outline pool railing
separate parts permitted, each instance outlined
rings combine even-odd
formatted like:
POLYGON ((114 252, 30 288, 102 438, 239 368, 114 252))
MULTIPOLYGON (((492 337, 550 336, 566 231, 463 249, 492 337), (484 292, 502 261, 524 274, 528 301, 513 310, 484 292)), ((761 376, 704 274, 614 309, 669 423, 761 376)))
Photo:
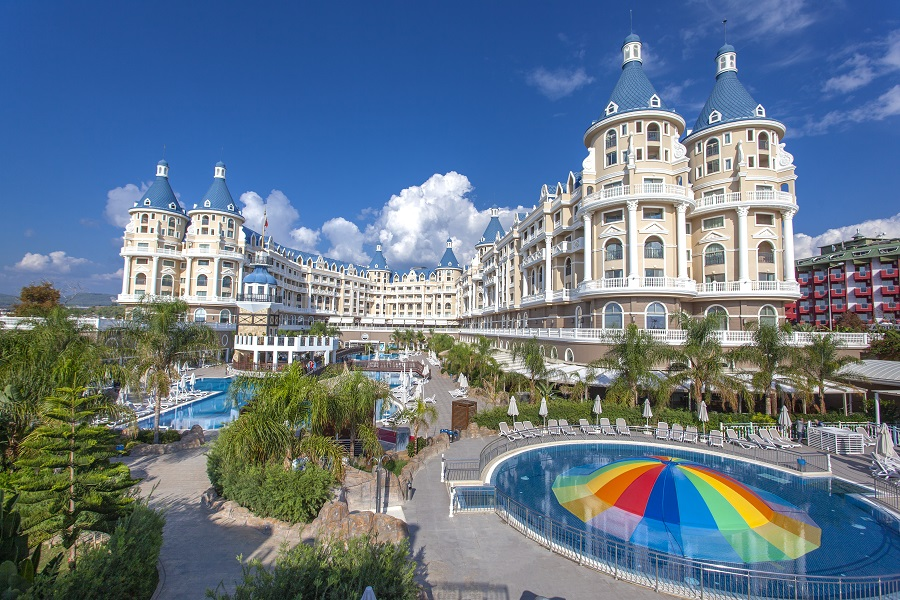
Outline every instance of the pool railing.
POLYGON ((492 486, 454 487, 451 497, 451 514, 478 512, 495 512, 506 523, 527 537, 552 551, 578 563, 622 580, 676 596, 706 600, 827 600, 900 599, 900 576, 840 577, 810 575, 758 570, 734 566, 713 564, 661 552, 614 538, 599 530, 587 531, 557 521, 545 514, 529 508, 507 496, 492 486))

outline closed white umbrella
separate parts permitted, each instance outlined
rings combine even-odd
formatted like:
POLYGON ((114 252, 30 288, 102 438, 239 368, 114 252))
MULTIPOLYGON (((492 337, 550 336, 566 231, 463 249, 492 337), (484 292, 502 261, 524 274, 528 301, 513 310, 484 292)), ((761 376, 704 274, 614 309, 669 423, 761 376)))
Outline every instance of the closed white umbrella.
POLYGON ((192 390, 194 389, 196 381, 196 374, 192 373, 190 377, 190 386, 192 390))
POLYGON ((377 600, 376 596, 371 586, 368 586, 365 590, 360 600, 377 600))
POLYGON ((508 410, 507 414, 515 419, 519 414, 519 410, 516 401, 515 396, 511 396, 510 398, 508 410))
POLYGON ((598 423, 599 416, 602 412, 601 400, 599 395, 595 396, 594 404, 592 410, 593 414, 595 414, 595 425, 599 424, 598 423))
POLYGON ((778 422, 779 426, 783 429, 783 432, 786 436, 790 430, 792 423, 788 410, 787 406, 783 404, 778 418, 778 422))
POLYGON ((703 433, 705 436, 705 426, 709 419, 706 405, 705 400, 701 400, 701 402, 698 411, 698 419, 701 421, 703 429, 703 433))
POLYGON ((459 386, 461 388, 468 388, 469 386, 468 381, 464 373, 461 373, 458 380, 459 386))
POLYGON ((645 399, 642 416, 646 419, 646 425, 649 426, 649 420, 653 415, 649 400, 649 399, 645 399))
POLYGON ((545 428, 546 426, 546 418, 548 415, 548 410, 546 398, 542 396, 542 399, 539 410, 539 416, 543 417, 544 423, 545 428))
POLYGON ((897 456, 888 426, 883 424, 879 428, 874 452, 881 455, 891 458, 896 458, 897 456))

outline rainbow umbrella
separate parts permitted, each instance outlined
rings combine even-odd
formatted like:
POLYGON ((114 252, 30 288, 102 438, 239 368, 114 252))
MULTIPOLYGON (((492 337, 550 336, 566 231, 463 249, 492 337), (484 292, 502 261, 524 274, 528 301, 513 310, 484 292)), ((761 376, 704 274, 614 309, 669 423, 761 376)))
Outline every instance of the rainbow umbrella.
POLYGON ((572 468, 556 478, 552 488, 558 502, 583 522, 612 536, 663 552, 699 559, 745 563, 792 560, 818 548, 821 542, 821 531, 805 512, 773 494, 749 487, 714 469, 683 459, 660 456, 645 456, 618 460, 599 468, 588 466, 572 468))

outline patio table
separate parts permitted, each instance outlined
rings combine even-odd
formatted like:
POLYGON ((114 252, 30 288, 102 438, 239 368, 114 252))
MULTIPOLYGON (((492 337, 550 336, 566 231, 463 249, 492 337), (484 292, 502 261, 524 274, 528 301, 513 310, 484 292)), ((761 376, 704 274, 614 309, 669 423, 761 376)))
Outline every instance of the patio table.
POLYGON ((848 430, 836 427, 827 427, 809 427, 807 433, 808 441, 808 445, 813 448, 838 454, 864 454, 864 442, 862 434, 848 430))

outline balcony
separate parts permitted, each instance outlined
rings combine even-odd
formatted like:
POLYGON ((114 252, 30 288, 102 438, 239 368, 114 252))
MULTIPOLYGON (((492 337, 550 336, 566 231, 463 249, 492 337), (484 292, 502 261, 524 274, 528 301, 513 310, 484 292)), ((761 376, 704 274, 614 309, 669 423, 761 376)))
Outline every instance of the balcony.
POLYGON ((775 256, 774 252, 757 252, 757 262, 760 264, 775 264, 775 256))
POLYGON ((896 312, 900 311, 900 304, 895 302, 889 303, 886 302, 882 304, 882 312, 896 312))
POLYGON ((827 276, 824 274, 815 274, 813 278, 813 282, 816 284, 823 284, 827 281, 827 276))
POLYGON ((125 246, 120 249, 120 256, 167 256, 180 258, 182 255, 181 251, 172 249, 160 248, 154 248, 139 246, 125 246))
POLYGON ((647 184, 624 185, 611 186, 597 191, 582 200, 582 210, 593 210, 604 205, 618 203, 628 199, 664 199, 683 200, 690 199, 686 187, 676 185, 656 183, 645 183, 647 184))
POLYGON ((524 259, 522 263, 523 268, 537 263, 544 259, 546 255, 546 248, 541 248, 541 249, 531 254, 524 259))
POLYGON ((821 299, 826 297, 827 293, 828 292, 824 289, 816 289, 813 295, 815 299, 821 299))
POLYGON ((881 287, 881 292, 882 296, 896 296, 900 294, 900 290, 897 286, 891 285, 881 287))
POLYGON ((827 312, 828 310, 828 305, 816 304, 814 307, 814 313, 817 314, 822 314, 827 312))
MULTIPOLYGON (((282 303, 282 296, 277 294, 238 294, 236 300, 239 302, 251 302, 274 303, 282 303)), ((313 293, 315 294, 322 295, 321 293, 313 293)))
POLYGON ((853 280, 858 282, 863 281, 870 281, 872 276, 870 271, 864 271, 862 272, 858 271, 853 274, 853 280))
POLYGON ((866 287, 864 288, 853 288, 853 292, 855 297, 872 297, 872 287, 866 287))
POLYGON ((847 305, 845 304, 832 304, 831 307, 832 313, 842 313, 846 312, 847 305))
POLYGON ((811 307, 807 306, 800 305, 798 309, 799 314, 809 314, 810 312, 810 308, 811 307))
POLYGON ((698 292, 701 294, 744 294, 754 292, 788 293, 794 295, 799 295, 799 288, 796 282, 770 281, 751 281, 743 283, 731 281, 733 282, 713 282, 698 284, 698 292))
POLYGON ((794 205, 795 201, 793 196, 787 192, 765 190, 761 191, 733 192, 721 194, 710 195, 696 200, 696 209, 722 207, 737 204, 742 202, 753 203, 770 203, 794 205))
POLYGON ((546 294, 541 293, 539 294, 533 294, 522 297, 521 304, 523 306, 543 302, 546 294))
POLYGON ((833 298, 842 298, 846 297, 846 288, 840 288, 836 289, 832 288, 830 291, 830 296, 833 298))
POLYGON ((565 241, 558 243, 551 248, 551 256, 555 256, 575 252, 584 248, 584 238, 582 237, 572 241, 565 241))
POLYGON ((842 273, 830 273, 829 279, 831 283, 841 283, 845 281, 846 277, 845 273, 841 272, 842 273))
POLYGON ((874 306, 870 302, 865 304, 858 304, 853 307, 853 312, 860 313, 872 313, 874 306))
POLYGON ((882 280, 889 279, 898 279, 898 275, 900 272, 897 268, 883 268, 881 271, 881 276, 882 280))
POLYGON ((806 289, 801 288, 800 294, 800 299, 803 300, 809 299, 810 295, 809 291, 806 289))
POLYGON ((672 277, 643 277, 630 279, 622 277, 620 278, 603 278, 582 282, 577 289, 578 294, 582 296, 590 296, 608 293, 620 293, 626 290, 630 292, 643 290, 657 292, 676 294, 685 294, 692 295, 696 292, 697 284, 692 280, 677 279, 672 277))

